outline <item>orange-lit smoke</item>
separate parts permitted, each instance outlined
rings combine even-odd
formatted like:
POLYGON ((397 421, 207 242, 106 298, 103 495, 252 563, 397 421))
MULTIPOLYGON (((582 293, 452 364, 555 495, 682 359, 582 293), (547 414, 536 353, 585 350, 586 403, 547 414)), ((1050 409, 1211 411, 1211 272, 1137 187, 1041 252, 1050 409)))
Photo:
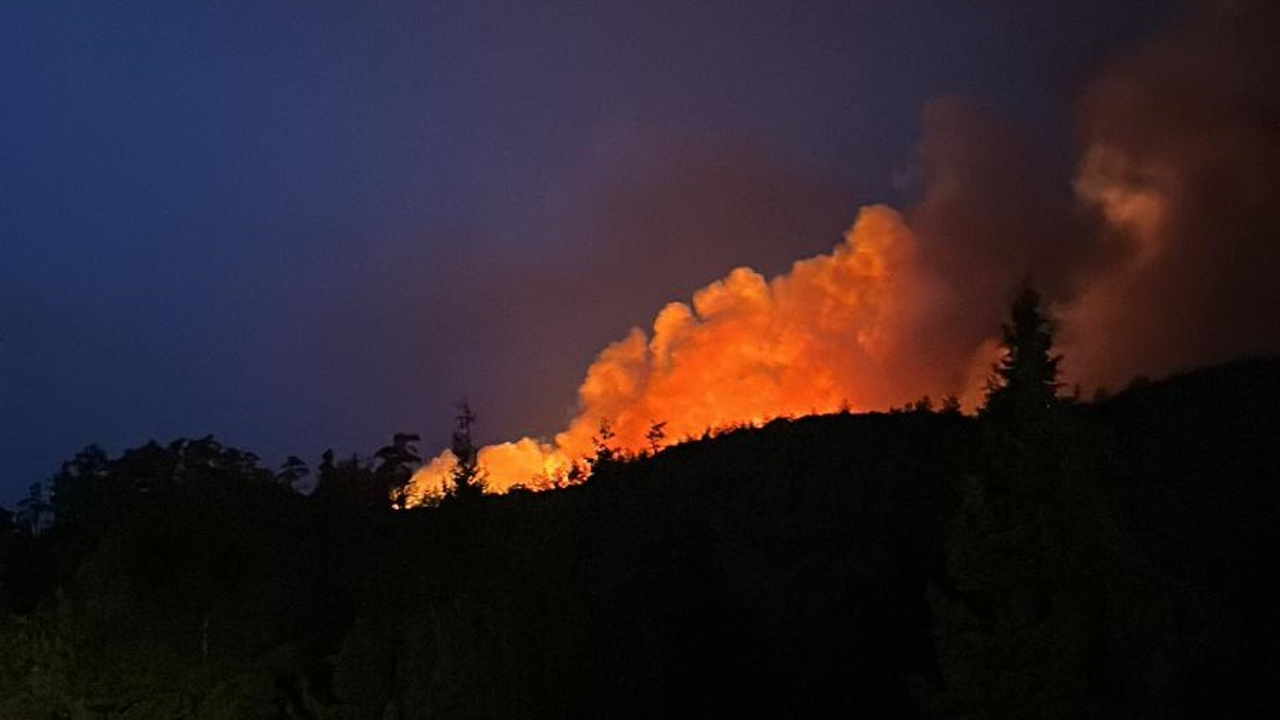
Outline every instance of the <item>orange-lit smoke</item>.
POLYGON ((1101 215, 1102 225, 1093 242, 1113 255, 1110 263, 1087 276, 1078 294, 1063 305, 1065 366, 1072 375, 1115 387, 1136 373, 1159 375, 1254 354, 1280 351, 1280 201, 1280 5, 1274 0, 1198 0, 1197 10, 1158 38, 1119 59, 1089 87, 1081 105, 1081 137, 1086 142, 1076 192, 1101 215))
MULTIPOLYGON (((611 446, 634 453, 650 446, 646 435, 655 422, 661 422, 668 443, 731 424, 759 423, 775 417, 835 411, 841 408, 877 409, 914 400, 920 387, 954 392, 962 388, 943 386, 951 368, 932 371, 928 362, 904 362, 924 312, 936 304, 935 283, 923 272, 916 238, 898 213, 884 206, 865 207, 843 241, 829 254, 796 262, 789 273, 768 280, 749 268, 739 268, 693 294, 692 303, 671 302, 657 314, 649 333, 635 327, 625 338, 605 347, 588 370, 579 391, 580 413, 550 443, 527 439, 482 448, 479 461, 487 471, 492 489, 503 490, 541 474, 556 475, 591 454, 602 421, 608 422, 615 434, 611 446)), ((447 452, 423 469, 417 481, 423 490, 439 488, 453 462, 447 452)))
MULTIPOLYGON (((1082 152, 1073 190, 1055 179, 1000 120, 956 100, 935 101, 926 109, 917 169, 924 191, 905 217, 886 207, 868 207, 833 252, 796 263, 788 273, 769 280, 743 267, 696 292, 690 303, 670 303, 658 313, 649 332, 636 329, 598 354, 579 390, 579 412, 566 429, 547 442, 527 438, 484 448, 479 458, 495 491, 561 473, 590 454, 602 420, 611 423, 619 450, 642 451, 651 424, 664 421, 667 443, 723 426, 839 409, 883 409, 930 395, 957 394, 972 408, 996 354, 998 329, 1017 286, 1030 280, 1058 317, 1068 383, 1116 388, 1136 374, 1155 374, 1280 349, 1280 100, 1280 44, 1274 41, 1280 6, 1272 0, 1200 0, 1186 19, 1107 68, 1080 99, 1082 152)), ((419 491, 437 491, 447 476, 453 458, 445 452, 416 477, 419 491)))

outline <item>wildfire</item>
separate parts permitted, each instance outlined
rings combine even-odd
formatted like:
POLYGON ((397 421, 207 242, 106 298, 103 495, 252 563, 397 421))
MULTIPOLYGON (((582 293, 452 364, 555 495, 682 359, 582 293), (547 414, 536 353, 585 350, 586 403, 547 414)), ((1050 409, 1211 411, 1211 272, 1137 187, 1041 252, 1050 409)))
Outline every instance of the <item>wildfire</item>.
MULTIPOLYGON (((491 489, 502 492, 515 484, 559 476, 591 454, 602 422, 607 422, 614 432, 610 445, 632 453, 729 425, 754 424, 776 417, 832 412, 844 407, 867 410, 905 401, 903 369, 897 363, 921 309, 920 298, 931 285, 916 263, 916 239, 900 215, 885 206, 863 208, 853 227, 831 253, 796 262, 789 273, 768 280, 745 266, 694 293, 691 303, 671 302, 657 314, 649 333, 634 327, 626 337, 605 348, 588 370, 578 392, 580 411, 567 428, 548 442, 527 438, 482 448, 478 460, 488 474, 491 489), (662 440, 649 436, 655 423, 663 423, 662 440)), ((447 451, 425 466, 414 480, 420 492, 440 489, 454 463, 447 451)))
MULTIPOLYGON (((986 113, 952 100, 929 103, 918 157, 923 193, 906 218, 886 207, 867 207, 833 252, 795 263, 789 272, 771 280, 743 267, 696 292, 689 303, 670 303, 657 314, 648 333, 637 328, 599 353, 579 389, 579 413, 564 431, 547 441, 526 438, 481 449, 479 456, 494 491, 563 473, 589 455, 603 420, 613 427, 612 447, 631 453, 722 427, 848 407, 863 411, 904 404, 926 393, 956 393, 971 408, 999 349, 995 331, 1016 287, 1030 278, 1047 294, 1050 313, 1059 319, 1066 382, 1116 387, 1130 377, 1280 350, 1280 305, 1274 302, 1279 257, 1280 133, 1276 132, 1277 107, 1258 89, 1280 87, 1280 53, 1270 30, 1280 19, 1280 6, 1269 0, 1212 0, 1133 53, 1121 57, 1090 83, 1081 100, 1079 133, 1084 142, 1073 193, 1064 191, 1012 134, 986 113), (647 437, 653 423, 665 423, 663 439, 647 437)), ((419 492, 439 490, 454 460, 447 452, 429 463, 415 478, 419 492)))

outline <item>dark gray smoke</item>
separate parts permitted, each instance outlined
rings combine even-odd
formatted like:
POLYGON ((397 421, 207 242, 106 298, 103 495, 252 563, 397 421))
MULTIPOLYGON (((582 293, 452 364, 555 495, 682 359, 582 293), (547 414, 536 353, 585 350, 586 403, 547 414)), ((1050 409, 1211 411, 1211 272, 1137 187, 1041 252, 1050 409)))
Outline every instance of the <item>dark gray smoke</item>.
POLYGON ((1087 382, 1118 383, 1135 373, 1159 374, 1247 355, 1280 352, 1280 107, 1280 4, 1267 0, 1199 2, 1179 25, 1117 60, 1088 89, 1080 104, 1080 129, 1083 151, 1077 188, 1081 197, 1098 211, 1103 225, 1094 243, 1116 255, 1065 308, 1065 336, 1069 371, 1087 382))

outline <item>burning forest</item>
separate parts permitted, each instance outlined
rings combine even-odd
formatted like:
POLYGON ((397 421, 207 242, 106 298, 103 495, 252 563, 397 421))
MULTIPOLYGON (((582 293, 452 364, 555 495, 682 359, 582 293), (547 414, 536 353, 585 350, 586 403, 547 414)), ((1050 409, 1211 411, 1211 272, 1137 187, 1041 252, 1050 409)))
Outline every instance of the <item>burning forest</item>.
POLYGON ((0 719, 377 720, 512 718, 870 717, 909 720, 1280 717, 1280 524, 1280 297, 1280 4, 1271 0, 713 3, 253 3, 236 6, 35 3, 0 11, 0 66, 13 100, 1 112, 0 214, 7 220, 0 288, 0 485, 20 500, 0 513, 0 719))
MULTIPOLYGON (((997 356, 999 318, 1018 287, 1029 282, 1043 289, 1059 325, 1066 359, 1063 382, 1088 394, 1099 388, 1118 388, 1135 376, 1154 376, 1245 356, 1280 351, 1280 316, 1272 299, 1280 282, 1280 223, 1273 195, 1280 182, 1280 103, 1261 89, 1280 87, 1280 48, 1266 30, 1280 23, 1276 9, 1267 3, 1209 3, 1159 37, 1122 56, 1088 84, 1078 103, 1079 158, 1073 186, 1056 187, 1039 174, 1032 150, 991 114, 958 100, 938 100, 926 108, 916 170, 922 182, 921 200, 904 213, 882 205, 863 208, 842 242, 826 254, 798 261, 784 274, 769 279, 744 266, 659 311, 648 329, 636 328, 598 353, 578 389, 578 414, 551 439, 527 438, 485 446, 478 454, 495 490, 556 481, 589 458, 603 426, 618 450, 635 454, 655 446, 648 431, 660 423, 663 444, 717 429, 809 414, 890 409, 922 398, 955 396, 974 409, 997 356)), ((454 463, 447 450, 426 465, 415 480, 419 494, 440 489, 454 463)))

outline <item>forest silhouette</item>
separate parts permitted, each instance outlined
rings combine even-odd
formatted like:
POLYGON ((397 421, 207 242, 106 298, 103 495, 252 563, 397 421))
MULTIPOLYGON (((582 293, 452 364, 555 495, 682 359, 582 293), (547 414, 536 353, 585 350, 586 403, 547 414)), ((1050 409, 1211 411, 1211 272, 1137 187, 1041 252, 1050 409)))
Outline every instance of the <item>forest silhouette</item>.
POLYGON ((313 469, 294 456, 273 471, 252 454, 208 437, 142 445, 116 456, 88 447, 0 519, 0 718, 310 718, 314 719, 839 717, 914 718, 1235 718, 1280 716, 1280 616, 1274 606, 1280 549, 1277 431, 1280 427, 1280 359, 1247 360, 1130 387, 1089 401, 1061 393, 1052 324, 1029 287, 1015 300, 982 410, 965 416, 954 399, 921 401, 890 412, 815 416, 726 429, 665 448, 661 421, 651 428, 651 450, 630 455, 612 447, 607 423, 597 436, 594 457, 548 491, 487 494, 471 433, 476 414, 461 405, 451 446, 459 464, 440 493, 415 506, 406 493, 420 458, 415 435, 401 434, 367 457, 324 455, 313 469))

